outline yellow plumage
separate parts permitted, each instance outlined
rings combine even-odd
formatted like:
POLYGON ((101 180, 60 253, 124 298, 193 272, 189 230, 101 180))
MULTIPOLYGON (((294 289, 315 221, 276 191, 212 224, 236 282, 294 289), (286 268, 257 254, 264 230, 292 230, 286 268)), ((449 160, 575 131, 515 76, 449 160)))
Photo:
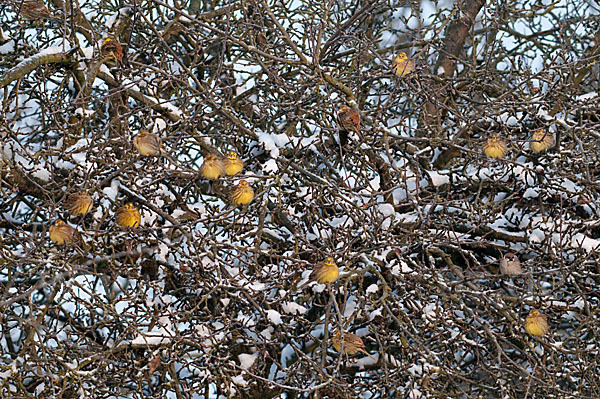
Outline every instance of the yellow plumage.
MULTIPOLYGON (((362 340, 358 335, 351 333, 345 332, 343 336, 343 353, 346 355, 353 355, 359 352, 361 352, 370 356, 371 356, 366 350, 364 344, 362 340)), ((340 352, 342 344, 341 335, 339 330, 337 330, 334 335, 332 339, 332 345, 337 352, 340 352)))
POLYGON ((237 174, 241 172, 244 166, 243 160, 239 158, 238 154, 234 151, 230 151, 227 156, 223 161, 225 168, 225 172, 228 176, 232 176, 237 174))
POLYGON ((551 133, 543 129, 538 129, 533 132, 530 141, 530 148, 533 152, 538 153, 542 152, 548 149, 554 145, 554 135, 551 133))
POLYGON ((407 57, 406 53, 400 52, 396 57, 393 63, 393 67, 394 71, 397 76, 402 77, 406 76, 415 71, 415 62, 411 58, 407 57))
POLYGON ((115 220, 117 224, 122 227, 128 227, 132 228, 140 226, 141 222, 141 216, 138 210, 134 207, 132 203, 128 203, 118 209, 115 214, 115 220))
POLYGON ((149 132, 145 130, 141 130, 138 135, 134 136, 133 142, 135 147, 142 156, 157 156, 165 152, 162 142, 161 138, 157 135, 149 132))
POLYGON ((49 234, 51 241, 58 245, 72 244, 79 240, 80 237, 76 229, 61 220, 57 220, 54 225, 49 228, 49 234))
POLYGON ((496 134, 492 134, 488 139, 483 146, 483 151, 486 156, 490 158, 503 158, 506 154, 507 150, 507 146, 505 142, 496 134))
POLYGON ((87 192, 83 191, 81 192, 72 194, 68 196, 65 202, 65 207, 72 216, 76 216, 83 215, 89 212, 93 205, 93 201, 90 195, 87 192))
POLYGON ((525 321, 525 329, 530 335, 537 336, 543 336, 548 332, 550 328, 547 322, 547 317, 536 310, 531 310, 525 321))
POLYGON ((225 166, 222 160, 217 155, 213 154, 208 154, 200 168, 200 175, 205 178, 211 180, 216 180, 225 174, 225 166))
POLYGON ((245 180, 241 180, 238 185, 232 190, 231 195, 231 200, 232 204, 236 206, 249 204, 253 200, 254 196, 254 191, 245 180))
POLYGON ((332 283, 338 279, 339 273, 339 269, 332 257, 326 257, 325 261, 317 263, 315 267, 310 276, 310 280, 316 281, 321 284, 328 284, 332 283))

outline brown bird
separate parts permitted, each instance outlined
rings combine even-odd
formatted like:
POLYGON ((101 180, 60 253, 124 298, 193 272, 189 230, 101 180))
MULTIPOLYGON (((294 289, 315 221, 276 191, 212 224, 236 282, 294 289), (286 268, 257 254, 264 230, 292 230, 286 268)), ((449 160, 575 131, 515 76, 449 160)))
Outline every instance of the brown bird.
POLYGON ((524 327, 527 332, 531 335, 540 337, 545 335, 550 329, 547 319, 546 315, 542 314, 536 310, 531 310, 525 321, 524 327))
POLYGON ((61 220, 57 220, 54 225, 49 228, 49 234, 51 241, 58 245, 62 245, 75 244, 81 240, 80 236, 76 229, 61 220))
POLYGON ((25 0, 21 3, 20 12, 24 19, 32 21, 46 20, 50 20, 54 21, 61 20, 61 18, 55 17, 48 9, 44 3, 40 0, 25 0))
POLYGON ((393 63, 393 68, 396 75, 400 77, 404 77, 410 74, 415 71, 415 64, 414 60, 408 57, 405 52, 400 52, 396 57, 393 63))
POLYGON ((500 270, 501 274, 510 276, 523 273, 521 266, 520 260, 516 256, 515 254, 509 252, 504 255, 500 260, 500 270))
POLYGON ((536 153, 540 153, 550 148, 554 145, 554 135, 542 128, 541 128, 534 131, 531 137, 529 146, 532 151, 536 153))
POLYGON ((503 158, 506 154, 507 150, 507 146, 505 142, 500 137, 500 136, 494 133, 486 141, 483 146, 483 151, 486 156, 490 158, 503 158))
POLYGON ((225 174, 225 166, 221 158, 214 154, 206 154, 204 161, 200 168, 200 175, 205 178, 211 180, 216 180, 225 174))
POLYGON ((343 353, 346 355, 353 355, 359 352, 363 353, 371 357, 373 356, 365 350, 365 346, 361 338, 357 335, 346 331, 343 335, 343 341, 339 329, 334 333, 332 340, 332 345, 337 352, 340 352, 343 342, 343 353))
POLYGON ((119 63, 122 63, 123 57, 124 56, 123 49, 119 42, 110 38, 106 38, 103 43, 100 49, 101 55, 108 60, 115 60, 119 63))
POLYGON ((228 154, 223 160, 225 168, 226 175, 231 176, 235 175, 241 172, 244 166, 244 162, 238 155, 235 151, 231 150, 228 154))
POLYGON ((142 156, 157 156, 166 153, 166 151, 162 143, 162 139, 157 135, 149 132, 145 130, 140 130, 140 132, 134 137, 133 142, 135 147, 142 156))
POLYGON ((90 195, 85 191, 80 192, 71 194, 67 198, 65 202, 65 207, 72 216, 77 216, 86 214, 91 210, 93 205, 93 201, 90 195))
POLYGON ((238 185, 232 191, 230 195, 231 201, 234 206, 245 205, 249 204, 253 200, 254 196, 254 191, 245 180, 241 180, 238 185))
POLYGON ((115 214, 115 220, 117 224, 122 227, 126 227, 133 228, 140 226, 141 222, 141 216, 139 212, 132 203, 127 203, 118 209, 115 214))
POLYGON ((350 130, 354 131, 358 133, 360 130, 360 126, 361 122, 360 119, 360 115, 357 109, 350 107, 346 105, 342 105, 337 114, 337 118, 340 129, 350 131, 350 130))

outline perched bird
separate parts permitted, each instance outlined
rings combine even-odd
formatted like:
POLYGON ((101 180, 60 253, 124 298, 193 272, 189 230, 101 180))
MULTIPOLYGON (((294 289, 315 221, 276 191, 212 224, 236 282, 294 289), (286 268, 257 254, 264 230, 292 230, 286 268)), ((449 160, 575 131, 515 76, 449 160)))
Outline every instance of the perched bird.
POLYGON ((405 52, 400 52, 396 57, 393 63, 393 68, 396 75, 400 77, 403 77, 408 75, 415 71, 415 64, 414 60, 408 57, 405 52))
POLYGON ((72 216, 84 215, 91 210, 93 205, 93 201, 90 195, 86 191, 82 191, 77 193, 74 193, 68 196, 65 202, 65 207, 72 216))
POLYGON ((62 18, 55 17, 48 9, 44 3, 40 0, 25 0, 21 3, 20 12, 24 19, 32 21, 47 20, 51 20, 56 21, 62 18))
POLYGON ((203 163, 200 168, 200 172, 201 176, 207 179, 212 180, 216 180, 225 174, 225 166, 221 158, 214 154, 208 154, 205 158, 203 163))
POLYGON ((516 256, 515 254, 511 253, 506 253, 500 260, 500 270, 501 274, 510 276, 523 273, 521 266, 520 260, 516 256))
POLYGON ((332 283, 338 279, 339 273, 339 269, 332 257, 327 257, 324 261, 316 264, 314 268, 309 277, 310 281, 316 281, 320 284, 328 284, 332 283))
POLYGON ((531 137, 529 146, 532 151, 536 153, 540 153, 548 149, 554 145, 554 135, 544 129, 541 128, 534 131, 531 137))
POLYGON ((483 151, 486 156, 490 158, 501 158, 505 156, 507 151, 507 145, 498 135, 494 133, 486 141, 483 146, 483 151))
POLYGON ((149 132, 145 130, 140 130, 140 132, 134 137, 133 142, 135 147, 142 156, 157 156, 167 152, 166 151, 162 143, 162 139, 157 135, 149 132))
POLYGON ((353 355, 360 352, 372 357, 372 355, 367 352, 364 344, 361 338, 357 335, 346 331, 343 335, 343 339, 341 338, 341 334, 338 329, 334 334, 332 341, 332 346, 337 352, 341 352, 342 342, 343 344, 343 353, 346 355, 353 355))
POLYGON ((530 335, 537 336, 542 336, 549 332, 550 328, 548 324, 546 315, 542 314, 536 310, 531 310, 525 321, 525 329, 530 335))
POLYGON ((115 60, 119 63, 121 63, 123 59, 123 55, 124 55, 122 46, 116 41, 110 38, 106 38, 103 43, 100 50, 101 55, 107 59, 111 59, 115 60))
POLYGON ((359 111, 346 105, 342 105, 337 114, 337 119, 340 129, 348 131, 352 130, 358 133, 360 130, 360 116, 359 111))
POLYGON ((54 225, 49 228, 49 234, 50 238, 55 244, 59 245, 74 244, 82 239, 76 229, 61 220, 57 220, 54 225))
POLYGON ((225 168, 226 175, 231 176, 235 175, 241 172, 244 166, 244 162, 238 155, 235 151, 231 150, 228 154, 223 160, 225 168))
POLYGON ((127 203, 118 209, 115 214, 115 220, 118 225, 122 227, 127 227, 134 228, 140 226, 141 222, 141 216, 139 212, 132 203, 127 203))
POLYGON ((232 204, 236 206, 249 204, 254 198, 254 191, 245 180, 241 180, 237 186, 232 190, 230 196, 232 204))

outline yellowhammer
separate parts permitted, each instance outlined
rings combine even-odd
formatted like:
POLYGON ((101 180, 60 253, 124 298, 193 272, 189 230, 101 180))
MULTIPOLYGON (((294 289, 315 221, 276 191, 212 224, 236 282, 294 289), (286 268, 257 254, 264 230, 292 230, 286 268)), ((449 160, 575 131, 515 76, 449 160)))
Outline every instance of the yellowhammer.
POLYGON ((212 180, 216 180, 225 174, 225 166, 221 158, 214 154, 208 154, 205 158, 203 163, 200 168, 200 172, 201 176, 207 179, 212 180))
POLYGON ((486 141, 483 146, 483 151, 486 156, 490 158, 501 158, 505 156, 507 151, 507 145, 498 135, 494 133, 486 141))
POLYGON ((530 335, 537 336, 543 336, 548 332, 550 328, 548 324, 546 315, 542 314, 536 310, 531 310, 525 321, 525 329, 530 335))
POLYGON ((80 236, 76 229, 61 220, 57 220, 54 225, 49 228, 49 234, 51 241, 58 245, 73 244, 80 240, 80 236))
POLYGON ((534 131, 531 137, 530 142, 530 148, 533 152, 538 153, 542 152, 548 149, 554 145, 554 135, 542 128, 541 128, 534 131))
POLYGON ((134 228, 140 226, 141 222, 141 217, 140 212, 136 209, 132 203, 127 203, 118 209, 115 214, 115 220, 118 225, 122 227, 127 227, 134 228))
POLYGON ((223 160, 225 168, 225 172, 228 176, 232 176, 237 174, 241 172, 244 166, 244 162, 238 155, 235 151, 231 150, 228 154, 223 160))
POLYGON ((237 186, 232 190, 230 196, 232 204, 236 206, 249 204, 254 198, 254 191, 245 180, 241 180, 237 186))
POLYGON ((71 194, 67 198, 65 202, 65 207, 72 216, 76 216, 83 215, 87 213, 91 210, 93 205, 93 201, 90 195, 84 191, 79 192, 71 194))
POLYGON ((162 139, 157 135, 149 132, 145 130, 140 130, 140 132, 134 137, 133 142, 135 147, 142 156, 157 156, 167 152, 166 151, 162 143, 162 139))
POLYGON ((332 257, 328 257, 322 262, 317 263, 310 275, 310 280, 316 281, 320 284, 328 284, 332 283, 338 279, 339 273, 339 269, 332 257))
MULTIPOLYGON (((361 338, 357 335, 346 331, 343 335, 343 353, 346 355, 353 355, 360 352, 372 357, 366 350, 363 342, 361 338)), ((334 334, 332 341, 332 345, 337 352, 340 352, 342 344, 341 334, 338 329, 334 334)))
POLYGON ((46 6, 41 0, 24 0, 21 4, 20 12, 23 17, 24 18, 31 21, 46 20, 60 20, 60 19, 51 14, 51 13, 46 6))
POLYGON ((104 40, 100 50, 101 55, 107 59, 113 59, 121 63, 123 59, 123 55, 124 55, 122 46, 116 41, 110 38, 104 40))
POLYGON ((344 105, 339 109, 337 116, 338 123, 341 129, 347 131, 354 131, 358 133, 360 130, 360 115, 357 109, 344 105))
POLYGON ((393 63, 393 67, 394 71, 397 76, 402 77, 406 76, 415 71, 415 64, 414 60, 408 57, 405 52, 400 52, 396 57, 393 63))

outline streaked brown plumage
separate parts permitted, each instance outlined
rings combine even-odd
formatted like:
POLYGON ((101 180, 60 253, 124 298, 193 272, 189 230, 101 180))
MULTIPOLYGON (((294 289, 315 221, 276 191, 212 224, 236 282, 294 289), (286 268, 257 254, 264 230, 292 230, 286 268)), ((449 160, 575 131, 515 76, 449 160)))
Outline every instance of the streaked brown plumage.
POLYGON ((531 310, 525 321, 524 325, 525 329, 530 335, 537 336, 542 336, 546 334, 550 330, 550 326, 548 324, 546 315, 542 314, 536 310, 531 310))
POLYGON ((44 3, 40 0, 24 0, 21 5, 20 12, 23 18, 31 21, 48 20, 60 20, 60 18, 55 17, 48 9, 44 3))
POLYGON ((139 212, 132 203, 127 203, 118 209, 115 213, 115 220, 117 224, 122 227, 126 227, 133 228, 140 226, 141 222, 141 216, 139 212))
POLYGON ((49 228, 49 234, 51 241, 58 245, 63 245, 74 244, 80 241, 80 236, 76 229, 61 220, 57 220, 54 225, 49 228))
POLYGON ((157 135, 149 132, 145 130, 140 130, 140 132, 134 137, 133 142, 135 147, 142 156, 157 156, 167 152, 166 151, 162 143, 162 139, 157 135))
POLYGON ((542 128, 534 131, 531 137, 530 142, 530 149, 536 153, 540 153, 550 148, 554 145, 554 135, 542 128))
POLYGON ((123 59, 123 49, 119 42, 110 38, 106 38, 101 47, 100 52, 102 56, 108 59, 113 59, 121 63, 123 59))
POLYGON ((225 166, 221 158, 214 154, 206 154, 204 161, 200 168, 200 175, 205 178, 211 180, 216 180, 225 174, 225 166))
POLYGON ((77 193, 74 193, 68 196, 65 202, 65 207, 72 216, 76 216, 83 215, 87 213, 91 210, 93 205, 93 201, 90 195, 86 191, 82 191, 77 193))
POLYGON ((357 110, 346 105, 342 105, 337 114, 337 118, 340 129, 348 131, 354 131, 358 133, 360 130, 361 121, 360 120, 360 114, 357 110))
POLYGON ((237 186, 232 190, 230 196, 232 204, 236 206, 249 204, 254 198, 254 191, 245 180, 241 180, 237 186))
POLYGON ((332 345, 334 349, 338 352, 340 352, 342 345, 343 340, 343 352, 346 355, 353 355, 359 352, 363 353, 369 356, 372 356, 366 350, 364 343, 361 338, 357 335, 349 332, 344 332, 342 341, 340 330, 337 330, 334 334, 332 341, 332 345))
POLYGON ((400 52, 396 57, 393 62, 393 66, 394 72, 397 76, 402 77, 406 76, 410 74, 415 71, 415 64, 414 60, 408 57, 405 52, 400 52))
POLYGON ((235 151, 231 150, 228 154, 223 160, 225 168, 225 172, 228 176, 232 176, 237 174, 241 172, 244 166, 244 162, 238 155, 235 151))
POLYGON ((506 253, 500 260, 500 268, 501 274, 510 276, 523 273, 521 266, 520 260, 516 256, 515 254, 511 253, 506 253))
POLYGON ((506 154, 507 150, 507 146, 505 142, 500 137, 500 136, 494 133, 486 141, 483 146, 483 151, 486 156, 490 158, 503 158, 506 154))

